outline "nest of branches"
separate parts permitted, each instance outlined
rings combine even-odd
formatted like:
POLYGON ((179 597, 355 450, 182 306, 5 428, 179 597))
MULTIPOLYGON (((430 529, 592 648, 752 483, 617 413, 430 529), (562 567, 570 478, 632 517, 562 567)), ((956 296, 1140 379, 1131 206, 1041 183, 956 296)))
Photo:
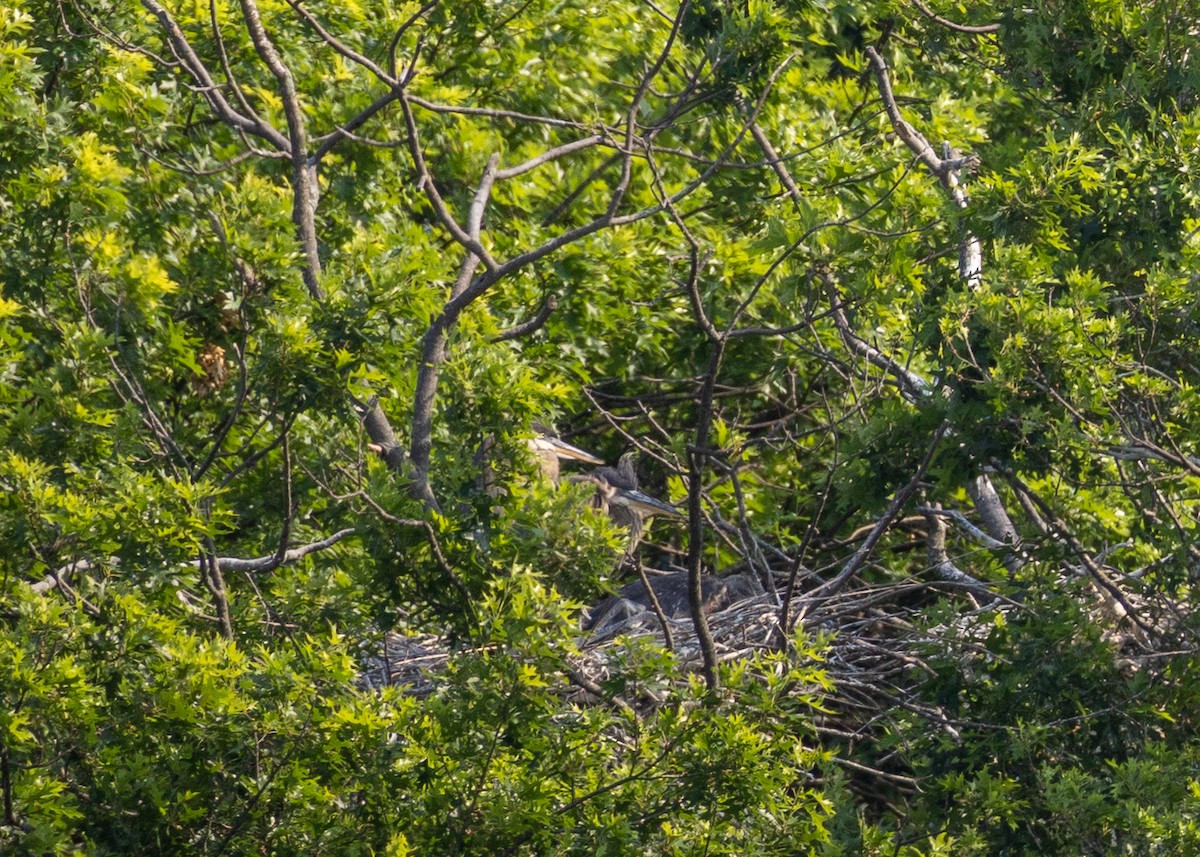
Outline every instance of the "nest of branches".
MULTIPOLYGON (((790 610, 789 632, 782 629, 780 597, 772 592, 744 598, 705 616, 719 662, 735 661, 786 648, 798 623, 827 642, 823 666, 833 684, 823 695, 822 706, 831 712, 823 717, 818 728, 832 738, 849 739, 865 737, 886 713, 901 705, 920 710, 917 700, 921 680, 933 672, 920 655, 930 647, 931 631, 921 630, 915 620, 919 604, 931 592, 928 584, 907 583, 882 586, 854 585, 831 597, 796 596, 790 610)), ((570 701, 586 705, 605 701, 601 687, 621 668, 622 656, 634 639, 669 648, 684 673, 699 673, 704 667, 702 647, 691 617, 658 616, 654 610, 642 609, 581 637, 578 655, 571 660, 565 694, 570 701)), ((360 683, 365 687, 402 686, 411 694, 422 698, 434 692, 453 651, 448 639, 440 636, 388 634, 379 647, 363 653, 360 683)), ((667 699, 669 689, 637 688, 637 709, 647 714, 667 699)), ((945 628, 939 644, 949 646, 958 629, 945 628)), ((1007 607, 997 601, 996 606, 976 609, 974 615, 1007 607)))
MULTIPOLYGON (((999 621, 1015 621, 1029 606, 997 595, 981 599, 974 588, 939 579, 874 584, 855 578, 839 591, 822 593, 820 586, 795 594, 787 611, 781 610, 781 596, 772 592, 742 598, 705 616, 718 662, 731 662, 787 648, 799 626, 824 642, 822 668, 832 684, 827 688, 804 687, 804 694, 817 693, 822 710, 813 724, 825 747, 838 750, 832 758, 857 794, 881 806, 893 806, 920 787, 897 750, 881 754, 870 750, 897 717, 920 718, 930 733, 938 732, 957 744, 965 725, 930 700, 927 686, 948 663, 968 676, 995 657, 986 644, 989 631, 999 621), (930 620, 931 609, 949 604, 954 601, 941 623, 930 620), (790 617, 784 630, 780 617, 790 617)), ((690 616, 673 618, 646 607, 580 637, 579 652, 564 671, 563 698, 578 705, 619 703, 646 717, 672 698, 670 682, 625 684, 625 697, 616 701, 605 690, 626 666, 628 650, 638 641, 668 648, 682 669, 676 675, 700 674, 704 668, 703 647, 690 616)), ((1114 616, 1106 599, 1095 596, 1090 611, 1112 641, 1122 670, 1155 672, 1165 664, 1163 653, 1178 646, 1186 610, 1177 600, 1126 594, 1133 615, 1114 616)), ((419 697, 435 691, 453 651, 443 637, 388 635, 381 650, 364 659, 362 683, 367 686, 400 685, 419 697)))

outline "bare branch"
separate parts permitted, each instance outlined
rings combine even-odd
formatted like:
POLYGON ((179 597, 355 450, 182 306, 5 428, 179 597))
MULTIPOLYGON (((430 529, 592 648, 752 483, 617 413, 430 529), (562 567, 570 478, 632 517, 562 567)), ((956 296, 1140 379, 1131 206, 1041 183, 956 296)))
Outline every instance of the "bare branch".
POLYGON ((399 75, 397 70, 396 53, 400 42, 407 30, 436 6, 441 0, 429 0, 416 11, 398 27, 391 40, 388 47, 388 54, 389 72, 392 78, 401 78, 406 82, 415 66, 421 43, 420 38, 409 70, 404 76, 399 75))
POLYGON ((1200 476, 1200 459, 1178 451, 1172 452, 1144 437, 1136 437, 1128 444, 1107 448, 1105 453, 1115 459, 1133 461, 1155 460, 1174 465, 1194 476, 1200 476))
MULTIPOLYGON (((791 198, 797 210, 801 210, 801 201, 802 195, 790 172, 756 119, 751 119, 749 125, 750 130, 753 137, 765 155, 767 160, 791 198)), ((742 97, 739 93, 735 100, 739 108, 745 113, 749 113, 742 97)))
MULTIPOLYGON (((903 118, 893 92, 886 64, 874 47, 867 47, 866 54, 875 73, 881 97, 895 132, 914 154, 947 189, 956 205, 965 210, 968 205, 968 197, 960 182, 960 174, 963 169, 973 170, 978 167, 979 158, 973 155, 961 156, 952 150, 949 143, 943 143, 943 155, 939 156, 923 134, 903 118)), ((966 233, 960 241, 959 273, 970 288, 979 288, 982 278, 982 251, 980 243, 974 235, 966 233)))
POLYGON ((205 538, 205 547, 200 556, 193 564, 199 568, 202 580, 212 596, 222 637, 227 640, 234 640, 231 612, 220 561, 215 554, 215 548, 211 538, 205 538))
POLYGON ((511 120, 579 130, 590 130, 593 126, 589 124, 576 121, 536 115, 501 109, 469 106, 445 105, 429 101, 419 96, 406 94, 406 102, 434 113, 482 116, 487 118, 511 120))
POLYGON ((910 0, 913 6, 928 18, 941 25, 958 32, 974 35, 979 35, 995 33, 1000 31, 1001 27, 1000 23, 974 26, 959 24, 949 20, 939 15, 920 0, 910 0))
POLYGON ((991 603, 999 598, 986 584, 958 568, 949 558, 946 551, 946 543, 947 528, 940 508, 922 509, 931 528, 927 540, 928 555, 931 568, 941 581, 963 589, 984 603, 991 603))
POLYGON ((717 338, 711 345, 703 386, 698 397, 694 445, 688 452, 688 525, 689 536, 687 561, 689 606, 702 657, 704 679, 710 696, 715 695, 719 688, 719 675, 716 670, 717 656, 715 645, 703 608, 702 562, 704 545, 704 524, 702 514, 703 466, 713 419, 713 394, 726 343, 726 338, 717 338))
POLYGON ((354 139, 354 132, 390 104, 399 99, 399 92, 395 90, 385 93, 347 122, 338 126, 336 130, 323 138, 317 148, 309 158, 310 164, 317 164, 339 143, 345 139, 354 139))
POLYGON ((663 634, 664 646, 668 651, 675 651, 675 646, 671 629, 657 593, 652 585, 642 562, 639 557, 634 557, 633 562, 642 585, 643 590, 658 621, 663 634))
POLYGON ((1004 545, 1007 550, 1002 562, 1010 572, 1017 571, 1024 563, 1021 547, 1021 538, 1010 518, 994 486, 986 473, 981 473, 967 484, 967 493, 993 539, 1004 545))
POLYGON ((1152 630, 1135 612, 1127 596, 1094 559, 1068 525, 1052 508, 1047 501, 1036 493, 1012 471, 993 460, 992 466, 1001 474, 1019 496, 1023 496, 1042 513, 1049 529, 1069 546, 1091 578, 1096 589, 1116 618, 1127 618, 1143 631, 1152 630))
POLYGON ((326 44, 327 44, 338 54, 369 71, 390 88, 395 89, 399 87, 400 83, 395 76, 386 72, 371 59, 347 46, 333 35, 297 0, 284 0, 301 16, 326 44))
POLYGON ((495 336, 490 340, 493 344, 518 339, 535 332, 544 325, 558 305, 558 297, 552 294, 545 300, 534 317, 510 328, 495 336))
POLYGON ((940 181, 944 182, 947 168, 932 146, 922 133, 904 119, 900 111, 893 92, 887 67, 883 59, 873 46, 868 46, 865 52, 875 73, 882 100, 894 130, 900 138, 940 181))
POLYGON ((221 68, 235 99, 243 112, 257 122, 263 125, 268 124, 254 109, 245 96, 236 78, 229 60, 218 16, 218 5, 216 0, 209 0, 209 13, 210 25, 221 68))
POLYGON ((1009 550, 1009 544, 997 540, 982 530, 973 523, 962 513, 956 510, 946 510, 939 506, 929 507, 918 507, 917 511, 928 517, 933 516, 949 518, 975 542, 993 551, 1009 550))
POLYGON ((303 278, 310 295, 315 300, 324 299, 320 284, 321 266, 314 218, 319 198, 315 165, 309 165, 303 113, 292 74, 283 62, 263 26, 255 0, 240 0, 243 14, 255 49, 276 79, 288 127, 289 144, 286 150, 290 153, 293 170, 293 218, 305 260, 303 278))
POLYGON ((165 33, 173 54, 198 84, 200 93, 220 119, 231 127, 266 140, 278 150, 284 152, 290 151, 288 139, 263 120, 250 118, 241 114, 230 105, 213 79, 207 68, 195 52, 178 24, 166 9, 155 0, 141 0, 142 4, 157 20, 165 33))

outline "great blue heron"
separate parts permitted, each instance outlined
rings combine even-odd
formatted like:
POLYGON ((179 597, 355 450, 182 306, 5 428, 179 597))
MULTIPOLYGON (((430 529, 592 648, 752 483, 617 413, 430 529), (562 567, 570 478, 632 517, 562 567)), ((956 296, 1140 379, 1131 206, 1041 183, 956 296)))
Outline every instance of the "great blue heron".
POLYGON ((640 491, 633 461, 637 453, 629 452, 620 457, 617 467, 601 467, 585 477, 596 484, 594 506, 607 514, 613 522, 626 528, 630 534, 626 555, 631 555, 640 540, 645 518, 659 514, 678 518, 683 516, 677 509, 640 491))
MULTIPOLYGON (((554 431, 545 424, 535 421, 532 425, 534 434, 524 442, 538 467, 538 472, 547 483, 555 484, 559 481, 561 461, 573 461, 595 465, 603 465, 603 460, 591 453, 560 439, 554 431)), ((495 498, 505 495, 506 491, 497 483, 496 474, 489 461, 496 443, 494 437, 488 436, 481 445, 476 455, 476 461, 480 468, 479 485, 488 496, 495 498)))
MULTIPOLYGON (((641 579, 626 584, 616 595, 606 597, 589 610, 584 619, 583 629, 599 632, 644 613, 651 615, 652 602, 641 579)), ((701 611, 706 614, 717 612, 747 598, 761 594, 761 590, 747 574, 736 574, 723 578, 706 575, 701 578, 701 611)), ((687 572, 648 574, 648 579, 665 617, 671 619, 684 619, 690 616, 687 572)))
POLYGON ((599 465, 603 464, 603 460, 588 451, 570 444, 558 437, 554 431, 541 422, 534 422, 532 427, 536 435, 527 441, 528 447, 537 460, 543 478, 550 482, 557 482, 560 474, 560 461, 576 461, 588 464, 599 465))

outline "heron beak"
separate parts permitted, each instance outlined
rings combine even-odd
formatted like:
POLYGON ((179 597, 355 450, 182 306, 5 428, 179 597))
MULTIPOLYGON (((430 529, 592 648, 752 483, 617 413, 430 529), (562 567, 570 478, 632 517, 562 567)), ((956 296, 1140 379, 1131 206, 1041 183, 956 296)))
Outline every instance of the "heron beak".
POLYGON ((531 440, 531 445, 535 451, 552 453, 561 460, 570 460, 583 462, 588 464, 597 465, 603 464, 603 460, 591 453, 557 438, 545 435, 540 435, 531 440))
POLYGON ((637 490, 624 489, 617 492, 610 502, 618 503, 626 506, 644 516, 659 515, 659 514, 682 519, 683 514, 673 507, 637 490))

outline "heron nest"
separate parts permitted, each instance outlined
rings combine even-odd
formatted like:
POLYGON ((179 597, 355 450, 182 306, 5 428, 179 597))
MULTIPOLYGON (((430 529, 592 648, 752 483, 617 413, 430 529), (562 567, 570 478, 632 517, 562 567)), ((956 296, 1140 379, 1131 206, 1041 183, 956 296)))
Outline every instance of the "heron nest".
MULTIPOLYGON (((857 580, 835 595, 819 597, 798 592, 791 605, 789 634, 781 629, 779 599, 774 593, 746 597, 706 616, 718 661, 729 662, 783 649, 799 628, 825 642, 821 666, 831 685, 797 689, 821 703, 813 725, 826 749, 836 749, 830 763, 842 769, 852 790, 878 807, 894 807, 920 786, 895 751, 880 757, 870 751, 893 718, 915 718, 957 743, 962 741, 954 716, 928 702, 922 686, 939 674, 931 662, 948 663, 968 675, 997 657, 986 645, 991 628, 1028 608, 1016 601, 945 585, 946 581, 910 581, 876 585, 857 580), (867 749, 872 765, 863 764, 859 748, 867 749), (934 608, 944 619, 932 620, 934 608)), ((661 618, 647 608, 593 633, 584 632, 563 676, 563 698, 575 705, 618 704, 645 717, 672 698, 670 682, 625 686, 625 697, 616 700, 602 689, 625 668, 629 651, 638 641, 671 648, 683 676, 703 670, 702 649, 691 618, 661 618)), ((1167 666, 1162 654, 1178 646, 1181 608, 1177 602, 1129 596, 1128 602, 1142 618, 1137 623, 1111 615, 1102 599, 1096 599, 1092 612, 1107 630, 1122 670, 1156 672, 1167 666), (1158 616, 1152 626, 1145 619, 1158 616)), ((453 654, 444 637, 391 635, 365 660, 361 683, 370 687, 402 685, 408 693, 423 697, 437 691, 443 670, 453 654)))
MULTIPOLYGON (((781 629, 778 595, 764 594, 745 598, 706 616, 718 662, 734 661, 785 648, 798 622, 808 634, 819 634, 827 642, 822 665, 833 686, 822 694, 822 706, 832 713, 823 718, 823 726, 844 737, 868 730, 882 714, 899 706, 921 711, 938 720, 938 712, 921 709, 916 696, 922 679, 934 673, 923 659, 933 646, 942 651, 974 646, 972 626, 987 627, 996 612, 1012 609, 1012 604, 998 600, 989 605, 968 605, 956 625, 923 631, 917 622, 920 606, 907 603, 929 592, 928 584, 912 583, 873 587, 860 584, 836 596, 809 600, 800 594, 792 601, 790 634, 781 629)), ((669 647, 684 674, 703 670, 703 653, 691 618, 660 617, 647 608, 594 632, 581 632, 578 654, 572 657, 564 678, 566 697, 578 705, 604 702, 599 690, 622 664, 622 657, 634 640, 669 647)), ((360 683, 365 687, 399 686, 418 698, 428 696, 438 688, 444 669, 456 652, 446 638, 435 635, 404 635, 389 633, 375 650, 364 653, 360 683)), ((647 713, 667 696, 661 689, 639 693, 638 708, 647 713)))

